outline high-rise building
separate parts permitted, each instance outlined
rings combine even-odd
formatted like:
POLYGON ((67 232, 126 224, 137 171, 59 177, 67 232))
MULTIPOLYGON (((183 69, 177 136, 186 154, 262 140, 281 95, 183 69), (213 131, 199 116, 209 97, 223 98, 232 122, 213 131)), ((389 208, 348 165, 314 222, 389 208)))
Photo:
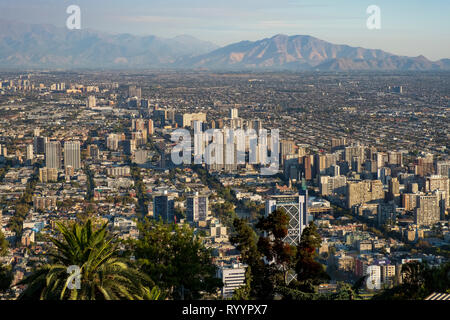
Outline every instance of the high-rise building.
POLYGON ((154 196, 153 205, 153 217, 156 219, 161 219, 165 222, 170 222, 174 221, 174 199, 173 197, 168 195, 167 191, 163 191, 165 192, 161 195, 156 195, 154 196))
POLYGON ((295 153, 295 144, 293 140, 289 140, 283 139, 280 142, 280 157, 281 155, 280 163, 284 165, 284 161, 288 155, 291 155, 295 153))
POLYGON ((415 210, 415 224, 420 225, 431 226, 440 221, 440 212, 439 201, 437 193, 420 195, 417 196, 417 206, 415 210))
POLYGON ((388 161, 389 165, 394 165, 401 166, 402 164, 403 159, 402 154, 401 152, 390 151, 389 153, 388 151, 388 161))
POLYGON ((56 182, 58 178, 58 169, 54 168, 48 168, 44 167, 39 169, 39 181, 43 183, 52 182, 56 182))
POLYGON ((119 147, 119 141, 121 141, 121 139, 119 135, 117 134, 109 134, 107 138, 106 144, 108 149, 113 151, 117 151, 119 147))
POLYGON ((45 145, 48 141, 48 138, 46 137, 35 136, 33 139, 34 152, 37 154, 44 154, 45 152, 45 145))
POLYGON ((77 170, 81 168, 81 161, 80 146, 80 142, 78 141, 69 141, 64 143, 64 165, 66 166, 70 166, 75 170, 77 170))
POLYGON ((88 107, 86 108, 91 108, 96 107, 96 97, 94 96, 89 96, 87 100, 86 106, 88 107))
POLYGON ((415 174, 420 176, 423 177, 430 175, 434 173, 434 166, 433 155, 428 153, 425 157, 421 157, 416 160, 415 170, 415 174))
POLYGON ((394 93, 398 93, 402 94, 403 92, 403 87, 401 86, 389 86, 388 88, 390 92, 394 93))
POLYGON ((149 100, 147 99, 141 99, 140 103, 141 107, 141 108, 146 109, 148 109, 150 105, 149 104, 149 100))
POLYGON ((136 140, 130 139, 132 140, 125 140, 124 143, 124 153, 128 155, 132 155, 133 153, 136 149, 136 140))
POLYGON ((155 109, 153 113, 153 118, 155 121, 159 121, 161 125, 162 128, 163 126, 164 128, 167 117, 167 110, 165 109, 155 109))
POLYGON ((447 177, 445 177, 437 175, 433 175, 431 176, 426 178, 425 185, 425 191, 427 192, 431 192, 437 190, 439 190, 445 192, 445 204, 446 208, 450 207, 450 199, 449 195, 450 189, 450 179, 447 177))
POLYGON ((221 291, 222 297, 226 299, 232 297, 234 292, 239 288, 245 283, 245 277, 247 265, 239 263, 234 263, 230 265, 224 265, 220 266, 217 270, 217 278, 221 279, 223 284, 224 284, 221 291))
POLYGON ((366 276, 367 274, 366 285, 367 289, 372 290, 377 290, 381 289, 381 269, 379 265, 371 265, 367 267, 366 276))
POLYGON ((414 211, 417 205, 417 194, 415 193, 403 193, 402 196, 402 207, 407 211, 414 211))
POLYGON ((388 200, 393 200, 398 204, 400 204, 400 184, 398 180, 398 178, 394 177, 395 178, 391 178, 388 185, 388 200))
POLYGON ((75 172, 73 167, 70 165, 65 165, 65 175, 67 180, 70 180, 70 177, 74 176, 75 172))
POLYGON ((388 161, 388 155, 386 153, 382 152, 378 152, 377 151, 376 156, 377 169, 384 167, 385 165, 388 161))
POLYGON ((394 223, 396 218, 396 212, 397 206, 394 202, 391 202, 387 203, 380 203, 377 207, 377 220, 379 227, 388 222, 393 223, 394 223))
POLYGON ((176 123, 175 122, 175 110, 173 109, 168 109, 167 112, 167 120, 172 124, 176 123))
POLYGON ((132 132, 132 140, 136 141, 135 142, 136 147, 140 147, 141 146, 146 145, 147 141, 147 131, 145 130, 141 131, 132 132))
POLYGON ((447 161, 437 161, 436 164, 436 174, 441 176, 450 178, 450 160, 445 160, 447 161))
POLYGON ((200 121, 195 121, 193 122, 194 132, 194 163, 198 164, 202 163, 205 150, 205 145, 204 134, 202 128, 202 122, 200 121))
POLYGON ((332 138, 331 141, 331 150, 332 152, 336 150, 342 149, 346 146, 347 142, 346 138, 332 138))
POLYGON ((314 160, 313 173, 314 177, 318 177, 321 173, 324 174, 325 174, 325 169, 327 168, 326 163, 326 155, 322 154, 315 154, 314 156, 314 160))
POLYGON ((148 135, 151 136, 154 134, 154 124, 152 119, 149 119, 148 122, 148 135))
MULTIPOLYGON (((364 146, 356 145, 357 146, 353 146, 345 147, 344 157, 345 161, 347 161, 351 166, 353 163, 353 158, 357 156, 362 164, 365 160, 365 148, 364 146)), ((355 168, 352 167, 352 171, 353 169, 355 172, 355 168)))
POLYGON ((310 180, 313 179, 314 158, 314 156, 312 155, 306 155, 300 159, 300 162, 303 174, 306 180, 310 180))
POLYGON ((236 108, 231 108, 230 111, 230 118, 233 119, 234 119, 238 118, 238 109, 236 108))
POLYGON ((266 200, 266 216, 278 209, 282 209, 289 215, 288 233, 284 240, 287 243, 294 245, 298 245, 303 231, 306 227, 308 223, 307 206, 307 199, 308 197, 306 187, 299 194, 293 195, 279 195, 273 196, 268 200, 266 200))
POLYGON ((34 158, 33 145, 29 144, 31 145, 27 145, 26 150, 26 159, 32 161, 34 158))
POLYGON ((129 92, 128 96, 131 97, 137 97, 138 100, 142 99, 142 91, 140 87, 136 87, 135 85, 131 85, 133 86, 129 86, 129 92))
POLYGON ((137 164, 145 164, 147 161, 148 155, 148 151, 146 150, 136 150, 133 155, 133 162, 137 164))
POLYGON ((323 196, 339 194, 345 194, 346 188, 346 184, 347 180, 345 176, 336 176, 332 177, 328 176, 321 176, 320 179, 320 191, 323 196))
POLYGON ((125 176, 130 176, 131 172, 131 170, 129 166, 117 166, 113 167, 108 167, 106 170, 108 176, 116 177, 125 176))
POLYGON ((45 143, 45 155, 46 167, 49 168, 61 169, 61 145, 59 141, 52 141, 45 143))
POLYGON ((175 116, 175 121, 180 128, 187 127, 192 127, 194 121, 197 121, 206 122, 206 113, 198 112, 200 113, 177 113, 175 116))
POLYGON ((132 119, 132 131, 144 131, 145 129, 145 123, 144 119, 140 118, 138 119, 132 119))
POLYGON ((252 129, 254 129, 258 134, 261 129, 262 131, 262 121, 259 119, 255 120, 253 120, 251 121, 251 125, 252 129))
POLYGON ((347 205, 350 210, 353 206, 367 203, 380 201, 380 200, 384 199, 383 183, 379 180, 363 180, 365 181, 353 182, 349 182, 347 186, 347 205))
POLYGON ((193 222, 206 221, 208 217, 208 195, 200 195, 197 193, 187 197, 186 215, 188 222, 193 222))
POLYGON ((94 160, 99 159, 99 155, 100 155, 98 146, 93 144, 92 144, 87 147, 88 152, 88 156, 94 160))

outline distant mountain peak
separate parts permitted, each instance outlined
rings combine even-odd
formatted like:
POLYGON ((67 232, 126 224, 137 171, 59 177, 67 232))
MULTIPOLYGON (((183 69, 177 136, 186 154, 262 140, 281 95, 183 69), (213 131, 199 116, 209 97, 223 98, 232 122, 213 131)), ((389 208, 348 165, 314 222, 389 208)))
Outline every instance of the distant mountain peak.
POLYGON ((253 41, 244 40, 220 48, 211 42, 200 40, 190 35, 183 34, 170 38, 161 38, 154 35, 136 36, 129 34, 111 34, 85 29, 75 31, 48 25, 36 25, 0 20, 0 67, 17 68, 126 68, 160 68, 242 70, 321 70, 325 71, 378 70, 390 71, 413 70, 450 70, 450 59, 445 59, 435 62, 430 61, 422 55, 415 57, 398 56, 381 50, 375 50, 334 44, 308 35, 295 35, 277 34, 271 37, 253 41))
POLYGON ((186 65, 192 67, 216 69, 233 69, 294 70, 350 71, 355 70, 382 71, 421 70, 446 70, 450 69, 448 61, 431 62, 423 56, 415 57, 398 56, 381 50, 369 49, 334 44, 308 35, 293 35, 277 34, 269 38, 255 41, 243 41, 226 46, 206 54, 179 62, 178 67, 186 65))

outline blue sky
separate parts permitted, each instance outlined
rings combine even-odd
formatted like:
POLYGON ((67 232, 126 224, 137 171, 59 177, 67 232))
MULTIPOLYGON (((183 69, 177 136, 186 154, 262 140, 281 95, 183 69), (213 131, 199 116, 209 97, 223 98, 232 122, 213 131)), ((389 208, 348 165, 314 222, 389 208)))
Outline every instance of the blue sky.
POLYGON ((336 0, 332 1, 316 0, 228 0, 224 1, 212 0, 17 0, 0 0, 0 19, 11 20, 34 23, 50 23, 64 28, 67 17, 66 8, 72 4, 80 5, 81 11, 82 27, 114 33, 128 33, 142 35, 152 34, 163 37, 171 37, 182 34, 189 34, 203 40, 209 40, 221 46, 241 40, 255 40, 281 33, 290 35, 307 34, 335 43, 381 49, 396 54, 414 56, 422 54, 433 60, 450 57, 450 0, 431 0, 427 1, 411 0, 407 1, 401 0, 390 1, 380 0, 336 0), (366 25, 367 15, 366 8, 370 5, 378 5, 381 10, 381 30, 367 30, 366 25))

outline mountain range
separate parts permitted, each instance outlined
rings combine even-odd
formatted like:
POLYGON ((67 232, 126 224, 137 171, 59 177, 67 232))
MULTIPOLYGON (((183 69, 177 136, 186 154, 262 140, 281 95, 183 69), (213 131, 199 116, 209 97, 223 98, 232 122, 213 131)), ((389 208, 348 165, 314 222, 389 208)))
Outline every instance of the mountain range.
POLYGON ((181 69, 237 70, 286 70, 353 71, 357 70, 380 71, 408 71, 450 70, 450 58, 432 62, 423 56, 414 57, 400 56, 383 51, 335 44, 306 35, 287 36, 282 34, 256 41, 244 41, 220 47, 210 42, 200 40, 188 35, 183 35, 168 39, 155 36, 138 36, 127 34, 111 34, 89 30, 70 30, 49 25, 26 24, 17 22, 0 21, 0 68, 54 68, 75 69, 80 68, 111 69, 115 68, 146 69, 160 68, 181 69))

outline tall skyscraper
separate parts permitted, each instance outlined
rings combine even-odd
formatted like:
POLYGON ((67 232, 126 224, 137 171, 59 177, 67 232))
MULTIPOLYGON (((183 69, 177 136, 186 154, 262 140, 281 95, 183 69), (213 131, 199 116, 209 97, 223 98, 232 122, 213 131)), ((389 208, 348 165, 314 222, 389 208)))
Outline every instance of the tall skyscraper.
POLYGON ((415 174, 420 175, 418 176, 424 177, 430 175, 434 173, 434 167, 433 156, 432 154, 428 154, 424 157, 417 158, 415 168, 415 174))
POLYGON ((106 144, 108 149, 113 151, 117 151, 119 147, 119 141, 121 140, 120 135, 116 134, 109 134, 107 138, 106 144))
POLYGON ((0 155, 4 157, 7 157, 7 148, 5 144, 4 146, 0 145, 0 155))
POLYGON ((31 161, 32 160, 34 159, 33 145, 29 144, 31 145, 27 145, 26 150, 26 159, 31 161))
POLYGON ((132 119, 132 130, 135 131, 144 131, 145 129, 145 120, 141 118, 137 118, 139 119, 132 119))
POLYGON ((347 188, 347 205, 350 210, 353 206, 368 203, 375 202, 379 202, 384 198, 383 183, 379 180, 365 180, 357 182, 352 182, 348 183, 347 188))
POLYGON ((46 167, 49 168, 61 169, 61 145, 59 141, 52 141, 45 143, 45 155, 46 167))
POLYGON ((193 222, 206 221, 208 216, 208 195, 200 195, 197 193, 187 197, 187 203, 186 214, 188 222, 193 222))
POLYGON ((447 177, 445 177, 437 175, 433 175, 428 177, 427 176, 425 183, 425 191, 430 192, 437 190, 439 190, 445 192, 445 204, 446 208, 450 207, 450 179, 447 177))
POLYGON ((136 140, 130 139, 132 140, 125 140, 124 143, 124 153, 128 155, 132 155, 133 153, 136 149, 136 140))
POLYGON ((347 142, 346 138, 332 138, 331 141, 331 150, 333 151, 337 150, 342 149, 346 146, 347 142))
POLYGON ((398 180, 398 178, 394 177, 395 178, 391 178, 388 185, 388 200, 394 200, 399 206, 400 204, 400 184, 398 180))
POLYGON ((137 87, 134 85, 130 86, 129 87, 129 97, 138 97, 136 98, 141 99, 142 97, 142 91, 140 87, 137 87))
MULTIPOLYGON (((347 147, 346 146, 344 155, 345 157, 345 161, 346 161, 352 166, 354 156, 355 157, 359 157, 360 164, 361 162, 362 164, 365 160, 365 147, 360 145, 358 145, 354 146, 347 147)), ((355 171, 355 168, 351 167, 353 168, 351 169, 355 171)))
POLYGON ((73 167, 74 170, 80 169, 81 167, 80 143, 79 141, 78 141, 72 141, 68 142, 65 142, 64 147, 64 165, 73 167))
POLYGON ((154 196, 153 209, 153 215, 155 219, 161 219, 166 222, 172 222, 174 219, 174 199, 173 197, 168 195, 167 191, 163 191, 165 192, 161 195, 158 195, 154 196))
POLYGON ((417 206, 415 210, 415 224, 420 225, 431 226, 440 221, 440 213, 439 200, 438 196, 435 192, 434 194, 430 194, 420 195, 417 196, 417 206))
POLYGON ((45 145, 48 141, 48 138, 46 137, 35 136, 33 142, 34 148, 34 152, 37 154, 44 154, 45 152, 45 145))
POLYGON ((261 129, 262 131, 262 121, 258 119, 259 120, 253 120, 251 121, 252 127, 258 134, 261 129))
POLYGON ((39 169, 39 181, 44 183, 51 182, 56 182, 58 178, 58 170, 55 168, 48 168, 44 167, 39 169))
POLYGON ((450 178, 450 160, 445 160, 447 161, 437 161, 436 166, 436 174, 441 176, 450 178))
POLYGON ((92 144, 88 146, 88 156, 92 158, 93 159, 99 159, 99 155, 100 155, 98 146, 92 144))
POLYGON ((150 136, 154 134, 154 124, 152 119, 149 119, 148 122, 148 135, 150 136))
POLYGON ((234 119, 238 118, 238 109, 236 108, 231 108, 230 111, 230 118, 233 119, 234 119))
POLYGON ((193 122, 194 132, 194 163, 202 163, 205 150, 205 146, 204 135, 202 128, 202 122, 200 121, 195 121, 193 122))

